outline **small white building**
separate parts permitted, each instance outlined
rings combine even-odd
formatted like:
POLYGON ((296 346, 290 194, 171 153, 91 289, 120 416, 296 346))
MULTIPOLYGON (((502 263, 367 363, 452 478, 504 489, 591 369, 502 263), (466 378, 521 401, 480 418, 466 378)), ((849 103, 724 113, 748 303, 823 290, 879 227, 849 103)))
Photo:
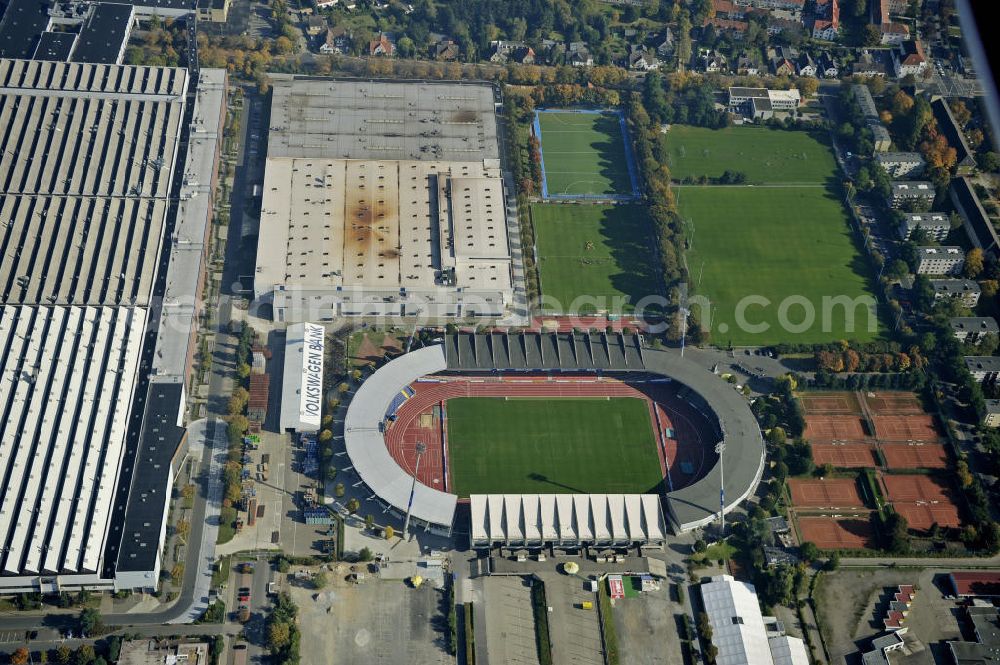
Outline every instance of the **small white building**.
POLYGON ((985 399, 986 412, 983 419, 983 423, 985 426, 995 428, 1000 426, 1000 399, 985 399))
POLYGON ((961 247, 955 246, 925 246, 918 248, 918 264, 916 270, 916 274, 935 275, 954 275, 959 273, 964 265, 964 253, 961 247))
POLYGON ((322 325, 307 322, 289 325, 286 332, 285 352, 280 417, 280 431, 292 430, 302 433, 313 433, 320 430, 323 398, 323 373, 325 330, 322 325))

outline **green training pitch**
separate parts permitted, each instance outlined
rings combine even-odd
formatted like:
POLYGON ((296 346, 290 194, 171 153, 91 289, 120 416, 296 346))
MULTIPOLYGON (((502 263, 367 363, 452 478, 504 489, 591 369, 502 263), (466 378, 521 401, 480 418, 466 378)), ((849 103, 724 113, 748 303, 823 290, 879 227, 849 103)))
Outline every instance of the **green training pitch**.
POLYGON ((452 399, 447 402, 447 444, 453 491, 460 496, 485 493, 644 493, 653 490, 663 479, 647 403, 639 398, 503 398, 473 397, 452 399))
POLYGON ((702 176, 717 177, 727 170, 745 173, 749 183, 825 183, 835 174, 836 164, 826 135, 813 132, 783 130, 759 127, 731 127, 717 130, 674 124, 664 138, 667 144, 671 177, 676 180, 702 176))
POLYGON ((536 241, 541 290, 547 301, 544 307, 549 313, 592 313, 598 310, 607 310, 613 313, 630 312, 643 297, 661 293, 659 276, 651 246, 651 222, 644 207, 636 205, 536 204, 531 206, 531 215, 536 241))
POLYGON ((716 345, 756 346, 780 343, 821 343, 844 339, 868 342, 881 336, 877 318, 867 306, 827 308, 829 314, 824 315, 823 298, 867 298, 871 309, 875 306, 868 287, 870 276, 867 264, 855 249, 843 204, 823 187, 686 187, 676 188, 680 213, 687 224, 687 233, 693 244, 687 256, 692 291, 711 300, 711 341, 716 345), (736 325, 737 304, 747 296, 765 297, 771 304, 749 304, 742 319, 751 324, 769 324, 767 331, 751 332, 736 325), (787 299, 792 297, 805 298, 812 306, 816 319, 806 327, 805 307, 787 299), (780 305, 788 305, 785 320, 805 327, 801 332, 779 325, 780 305), (853 312, 853 323, 848 319, 847 310, 853 312))
POLYGON ((541 149, 548 194, 553 195, 631 195, 632 190, 626 162, 625 146, 618 115, 608 113, 547 112, 538 113, 541 135, 541 149))

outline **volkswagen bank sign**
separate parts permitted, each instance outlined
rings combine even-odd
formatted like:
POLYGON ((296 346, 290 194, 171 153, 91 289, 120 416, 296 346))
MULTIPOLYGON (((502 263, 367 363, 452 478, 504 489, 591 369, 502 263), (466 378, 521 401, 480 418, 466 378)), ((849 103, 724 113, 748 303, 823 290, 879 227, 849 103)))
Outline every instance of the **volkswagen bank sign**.
POLYGON ((325 328, 321 325, 310 323, 288 325, 286 336, 281 422, 281 430, 292 429, 299 432, 315 432, 319 430, 321 422, 323 395, 323 373, 325 328))

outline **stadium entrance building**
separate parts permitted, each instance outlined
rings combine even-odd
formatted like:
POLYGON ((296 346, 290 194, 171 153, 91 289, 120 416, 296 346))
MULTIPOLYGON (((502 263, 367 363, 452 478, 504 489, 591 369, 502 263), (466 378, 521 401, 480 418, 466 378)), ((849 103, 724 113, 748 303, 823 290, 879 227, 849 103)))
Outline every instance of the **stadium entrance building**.
POLYGON ((280 430, 285 431, 292 430, 302 433, 314 433, 320 430, 323 394, 323 373, 325 328, 321 325, 312 323, 301 323, 288 326, 286 333, 286 338, 280 418, 280 430))

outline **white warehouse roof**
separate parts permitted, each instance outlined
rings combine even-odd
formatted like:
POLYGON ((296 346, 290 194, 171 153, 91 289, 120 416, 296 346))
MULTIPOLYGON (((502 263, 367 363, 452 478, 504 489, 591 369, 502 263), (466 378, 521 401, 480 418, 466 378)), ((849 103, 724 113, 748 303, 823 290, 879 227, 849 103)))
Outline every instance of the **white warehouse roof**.
POLYGON ((664 542, 666 533, 665 519, 658 496, 650 494, 491 494, 470 496, 471 510, 471 533, 473 546, 490 546, 496 544, 518 545, 535 543, 576 544, 590 542, 599 543, 627 543, 658 544, 664 542))
POLYGON ((0 469, 7 473, 0 480, 0 572, 4 576, 36 575, 48 573, 89 574, 100 572, 124 450, 129 416, 136 384, 142 338, 148 313, 142 308, 0 306, 0 469))

